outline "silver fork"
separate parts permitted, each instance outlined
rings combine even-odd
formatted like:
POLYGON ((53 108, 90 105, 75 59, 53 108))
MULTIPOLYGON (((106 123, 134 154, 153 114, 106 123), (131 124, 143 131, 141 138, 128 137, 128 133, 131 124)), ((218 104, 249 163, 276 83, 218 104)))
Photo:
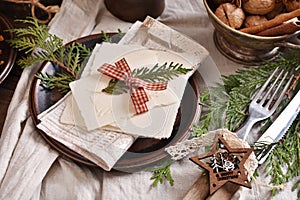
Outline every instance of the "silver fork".
POLYGON ((283 98, 287 90, 292 79, 289 80, 287 84, 286 83, 278 98, 276 100, 277 93, 279 93, 282 86, 288 74, 288 72, 286 72, 283 76, 284 70, 281 70, 279 74, 271 85, 267 91, 265 91, 278 70, 278 68, 276 68, 272 74, 264 84, 260 90, 258 91, 252 100, 249 106, 249 115, 246 121, 242 127, 236 132, 239 137, 240 138, 244 140, 246 139, 252 127, 255 123, 259 121, 267 118, 271 116, 279 105, 283 98), (277 86, 276 85, 278 81, 279 81, 280 79, 280 81, 277 86), (275 89, 275 90, 272 95, 271 92, 275 89), (274 87, 276 86, 276 90, 274 87))

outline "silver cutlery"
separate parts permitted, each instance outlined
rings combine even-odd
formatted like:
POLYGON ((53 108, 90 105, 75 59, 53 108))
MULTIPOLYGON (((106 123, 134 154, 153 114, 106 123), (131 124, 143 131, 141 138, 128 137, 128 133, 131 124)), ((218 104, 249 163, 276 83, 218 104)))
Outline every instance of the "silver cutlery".
POLYGON ((253 98, 249 106, 249 115, 246 121, 240 129, 236 132, 238 137, 245 141, 251 129, 255 123, 271 116, 279 105, 283 98, 291 82, 293 77, 292 76, 284 86, 284 82, 289 72, 284 73, 284 69, 280 71, 273 83, 270 82, 273 80, 276 75, 279 69, 277 67, 272 74, 253 98))
MULTIPOLYGON (((271 125, 265 132, 257 141, 256 144, 269 144, 276 143, 282 138, 298 115, 300 110, 300 91, 299 89, 297 93, 285 108, 271 125)), ((274 149, 275 145, 272 145, 272 147, 263 151, 258 155, 257 154, 258 163, 261 164, 265 161, 272 150, 274 149)))
MULTIPOLYGON (((252 127, 256 122, 271 116, 279 105, 283 98, 293 78, 293 75, 291 76, 286 84, 284 84, 286 77, 287 79, 288 72, 283 75, 284 71, 285 70, 281 70, 279 74, 273 83, 267 91, 265 91, 273 78, 274 78, 278 71, 277 67, 272 74, 264 84, 261 89, 257 92, 249 106, 249 115, 248 121, 252 122, 246 122, 242 128, 237 132, 238 137, 245 140, 249 132, 252 127), (277 93, 279 93, 279 97, 277 98, 275 104, 274 101, 277 93), (278 91, 283 87, 282 92, 278 91), (273 89, 276 90, 271 94, 273 89), (270 109, 271 104, 272 104, 272 108, 270 109), (275 86, 278 81, 279 83, 275 86), (271 96, 269 99, 268 95, 271 96)), ((265 143, 266 142, 270 143, 278 141, 282 137, 294 120, 299 112, 300 108, 300 91, 298 91, 297 95, 293 98, 292 102, 288 105, 275 121, 267 130, 258 140, 257 142, 265 143), (286 115, 288 112, 293 114, 286 115)), ((205 198, 208 194, 204 192, 203 187, 207 185, 207 176, 202 174, 193 185, 186 195, 185 195, 184 199, 192 199, 201 197, 205 198)), ((258 156, 259 164, 263 163, 266 158, 270 152, 270 151, 255 156, 258 156)), ((236 186, 235 191, 240 187, 236 186)))

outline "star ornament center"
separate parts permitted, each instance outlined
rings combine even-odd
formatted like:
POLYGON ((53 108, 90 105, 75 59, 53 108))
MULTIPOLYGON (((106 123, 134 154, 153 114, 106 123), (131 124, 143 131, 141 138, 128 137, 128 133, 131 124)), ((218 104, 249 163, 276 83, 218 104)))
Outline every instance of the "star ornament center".
POLYGON ((251 188, 251 184, 248 179, 244 166, 246 161, 254 149, 250 148, 232 148, 225 140, 220 133, 216 138, 212 148, 208 153, 196 156, 190 158, 190 160, 204 169, 208 170, 209 174, 210 190, 210 194, 212 194, 222 186, 228 182, 236 183, 236 184, 250 188, 251 188))

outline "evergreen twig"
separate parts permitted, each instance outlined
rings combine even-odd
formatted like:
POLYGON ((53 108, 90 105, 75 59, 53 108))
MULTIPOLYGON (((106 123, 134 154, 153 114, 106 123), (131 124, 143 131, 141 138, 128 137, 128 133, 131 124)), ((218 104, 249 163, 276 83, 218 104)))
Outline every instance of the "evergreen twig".
POLYGON ((36 76, 41 79, 42 84, 47 88, 51 88, 58 87, 60 91, 66 92, 66 88, 68 88, 68 83, 66 82, 62 82, 62 80, 66 81, 67 80, 71 82, 76 79, 79 75, 81 67, 82 62, 90 55, 91 51, 90 49, 86 48, 86 46, 80 43, 75 42, 68 45, 63 45, 62 39, 54 35, 49 33, 46 25, 39 24, 37 19, 32 18, 28 18, 24 20, 16 20, 23 23, 29 24, 29 26, 25 28, 19 28, 8 30, 15 33, 16 37, 8 41, 9 44, 20 51, 25 51, 25 57, 20 58, 16 63, 23 68, 28 67, 40 62, 52 62, 62 68, 66 73, 58 73, 55 75, 44 75, 40 74, 36 76), (66 85, 61 84, 66 83, 66 85))
POLYGON ((150 170, 152 173, 153 171, 153 176, 149 179, 154 180, 151 186, 155 187, 159 184, 158 183, 162 184, 164 179, 166 179, 172 187, 174 185, 174 181, 171 175, 170 166, 172 164, 168 164, 161 167, 150 170))
POLYGON ((74 80, 72 76, 70 74, 66 73, 59 73, 54 76, 47 73, 43 74, 42 73, 38 73, 37 75, 36 73, 36 77, 41 80, 41 85, 45 88, 51 90, 55 88, 57 88, 60 93, 63 94, 68 93, 66 92, 70 91, 69 84, 71 82, 74 80))
MULTIPOLYGON (((284 141, 279 143, 275 149, 270 153, 269 158, 266 162, 266 170, 268 174, 272 177, 271 184, 277 185, 285 183, 300 175, 300 135, 299 137, 300 129, 300 114, 284 136, 284 141)), ((297 181, 293 189, 295 189, 298 187, 297 181)), ((273 190, 273 195, 275 195, 276 190, 273 190)))

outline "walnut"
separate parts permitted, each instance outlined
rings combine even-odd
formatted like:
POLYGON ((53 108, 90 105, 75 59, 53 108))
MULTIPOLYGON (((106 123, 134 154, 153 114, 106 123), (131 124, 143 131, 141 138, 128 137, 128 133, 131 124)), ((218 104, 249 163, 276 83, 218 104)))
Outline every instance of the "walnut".
POLYGON ((250 13, 248 14, 259 15, 264 15, 272 11, 275 7, 275 1, 277 0, 243 0, 242 2, 242 6, 245 12, 250 13))
POLYGON ((245 15, 242 9, 238 7, 231 3, 223 3, 216 9, 215 14, 221 21, 227 25, 228 25, 233 28, 236 29, 241 27, 244 21, 245 17, 245 15))
POLYGON ((258 25, 269 20, 266 19, 266 17, 259 15, 249 15, 251 16, 247 16, 245 20, 244 25, 246 27, 250 27, 258 25))
POLYGON ((284 0, 276 0, 275 2, 275 6, 273 10, 266 15, 267 19, 271 19, 275 17, 284 11, 285 7, 283 1, 284 0))
POLYGON ((283 2, 286 8, 286 10, 290 12, 300 8, 300 0, 283 0, 283 2))

